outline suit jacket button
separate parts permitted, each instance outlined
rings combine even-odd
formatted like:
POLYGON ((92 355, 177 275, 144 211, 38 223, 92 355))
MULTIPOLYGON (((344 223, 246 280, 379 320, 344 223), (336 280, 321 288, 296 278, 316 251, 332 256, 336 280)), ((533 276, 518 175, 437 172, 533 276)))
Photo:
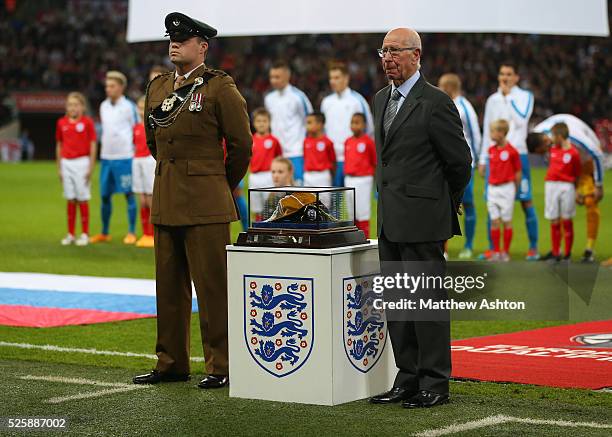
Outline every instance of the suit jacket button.
POLYGON ((383 182, 382 185, 383 187, 387 187, 388 186, 388 182, 383 182))
POLYGON ((170 138, 167 140, 168 144, 172 144, 173 143, 173 139, 171 138, 170 138))
POLYGON ((170 158, 169 161, 171 163, 175 163, 175 158, 170 158))
POLYGON ((388 165, 388 163, 386 162, 382 162, 382 166, 385 167, 389 166, 388 165))

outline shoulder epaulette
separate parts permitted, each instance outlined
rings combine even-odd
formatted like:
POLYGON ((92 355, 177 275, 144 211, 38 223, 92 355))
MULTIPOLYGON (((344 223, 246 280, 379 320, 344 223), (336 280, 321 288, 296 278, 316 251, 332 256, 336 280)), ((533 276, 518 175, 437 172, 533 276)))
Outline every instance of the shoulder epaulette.
POLYGON ((170 71, 170 72, 161 73, 149 81, 146 88, 145 92, 145 96, 148 92, 149 88, 154 81, 162 77, 168 76, 174 73, 175 72, 170 71))

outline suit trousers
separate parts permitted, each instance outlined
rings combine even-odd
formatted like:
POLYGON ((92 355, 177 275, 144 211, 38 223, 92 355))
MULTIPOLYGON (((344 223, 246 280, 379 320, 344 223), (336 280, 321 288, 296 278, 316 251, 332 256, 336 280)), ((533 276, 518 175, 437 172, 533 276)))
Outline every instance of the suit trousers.
POLYGON ((170 373, 185 374, 190 372, 190 327, 192 303, 192 279, 195 286, 198 301, 200 326, 206 370, 207 374, 228 375, 228 337, 227 284, 227 267, 225 246, 230 243, 230 232, 229 223, 221 223, 187 226, 169 226, 155 225, 156 290, 157 302, 157 337, 156 352, 158 359, 156 370, 170 373))
MULTIPOLYGON (((451 370, 450 335, 450 321, 436 321, 390 320, 388 324, 389 334, 393 349, 396 365, 399 370, 394 383, 394 387, 402 387, 411 391, 424 390, 444 394, 448 394, 451 370)), ((390 242, 385 236, 383 227, 378 242, 379 256, 381 264, 381 271, 383 275, 391 274, 384 262, 396 263, 410 261, 434 261, 444 264, 444 241, 413 243, 390 242)))

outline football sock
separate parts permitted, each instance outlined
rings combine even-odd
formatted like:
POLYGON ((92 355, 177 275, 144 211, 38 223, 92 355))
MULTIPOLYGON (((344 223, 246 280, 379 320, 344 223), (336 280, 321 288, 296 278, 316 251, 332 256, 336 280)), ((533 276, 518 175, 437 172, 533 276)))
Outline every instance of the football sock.
POLYGON ((538 222, 536 213, 535 209, 533 205, 525 209, 525 215, 526 225, 529 241, 529 249, 537 249, 538 241, 538 222))
POLYGON ((492 242, 494 252, 498 253, 500 250, 500 237, 501 235, 500 228, 491 228, 490 234, 490 238, 492 242))
POLYGON ((574 234, 573 227, 573 223, 572 219, 564 219, 563 222, 563 230, 565 242, 565 252, 564 254, 566 257, 571 255, 571 252, 573 244, 574 234))
POLYGON ((365 235, 366 238, 369 238, 369 232, 370 224, 369 220, 362 220, 360 221, 356 221, 355 224, 358 229, 363 231, 365 235))
POLYGON ((110 196, 103 196, 102 199, 101 211, 102 227, 102 234, 107 235, 109 234, 109 227, 110 219, 112 212, 112 205, 110 196))
POLYGON ((597 239, 598 231, 600 220, 600 210, 598 204, 595 200, 593 196, 586 196, 585 201, 586 214, 587 228, 587 249, 592 250, 594 246, 595 240, 597 239))
POLYGON ((89 235, 89 209, 87 200, 79 203, 79 208, 81 217, 81 221, 82 233, 89 235))
POLYGON ((510 247, 513 235, 513 228, 511 227, 504 227, 503 242, 504 240, 504 251, 507 253, 511 252, 510 251, 510 247))
POLYGON ((67 208, 68 228, 68 232, 71 236, 75 234, 76 209, 76 203, 74 202, 69 201, 68 203, 67 201, 67 208))
POLYGON ((134 234, 135 234, 137 207, 136 200, 133 194, 127 194, 126 197, 127 202, 128 224, 128 232, 134 234))
POLYGON ((552 254, 555 256, 559 256, 560 252, 561 227, 561 223, 551 223, 551 234, 552 250, 552 254))
POLYGON ((494 249, 493 244, 491 232, 491 222, 490 217, 487 213, 487 235, 489 246, 489 250, 493 250, 494 249))
POLYGON ((473 204, 464 204, 464 216, 465 238, 465 248, 472 249, 475 232, 476 222, 476 214, 475 209, 473 204))
POLYGON ((150 208, 146 207, 141 207, 140 209, 141 221, 142 226, 143 234, 144 235, 152 236, 152 228, 150 224, 150 208))

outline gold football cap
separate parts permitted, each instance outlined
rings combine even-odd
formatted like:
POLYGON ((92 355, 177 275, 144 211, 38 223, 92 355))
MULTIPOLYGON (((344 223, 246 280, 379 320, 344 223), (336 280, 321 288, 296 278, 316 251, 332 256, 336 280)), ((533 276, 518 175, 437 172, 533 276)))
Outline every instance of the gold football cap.
POLYGON ((317 199, 316 195, 310 192, 295 192, 288 195, 279 200, 276 208, 271 217, 266 220, 265 222, 276 221, 291 215, 295 213, 305 206, 316 203, 317 199))

